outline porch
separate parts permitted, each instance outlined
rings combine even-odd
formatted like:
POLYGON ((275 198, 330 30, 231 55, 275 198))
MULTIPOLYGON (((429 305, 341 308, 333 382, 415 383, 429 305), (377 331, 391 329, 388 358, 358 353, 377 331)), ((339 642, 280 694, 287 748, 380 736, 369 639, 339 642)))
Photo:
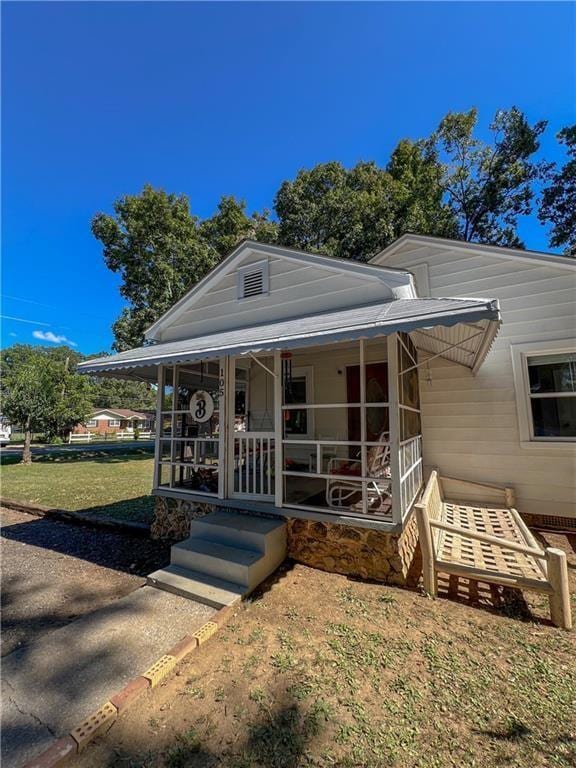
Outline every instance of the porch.
POLYGON ((477 372, 500 326, 498 303, 489 299, 400 298, 156 344, 81 364, 82 371, 157 382, 155 473, 153 491, 156 495, 195 503, 272 513, 290 518, 317 520, 401 532, 423 484, 422 433, 418 376, 428 361, 439 356, 477 372))
POLYGON ((204 504, 271 513, 289 518, 310 519, 400 532, 423 485, 422 433, 419 394, 419 366, 417 348, 408 333, 401 332, 379 337, 243 355, 160 367, 155 494, 204 504))

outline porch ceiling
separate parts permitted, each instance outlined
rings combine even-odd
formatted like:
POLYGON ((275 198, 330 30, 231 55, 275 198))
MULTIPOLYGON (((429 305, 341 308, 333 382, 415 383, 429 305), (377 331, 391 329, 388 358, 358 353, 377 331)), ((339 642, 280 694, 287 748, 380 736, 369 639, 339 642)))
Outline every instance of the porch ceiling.
POLYGON ((372 338, 402 331, 410 333, 417 347, 428 353, 446 358, 477 371, 487 353, 500 325, 500 314, 497 300, 477 298, 416 298, 394 300, 290 319, 177 341, 145 346, 110 356, 91 360, 79 365, 78 370, 83 373, 149 380, 157 380, 157 365, 182 363, 202 359, 216 359, 224 356, 254 354, 281 349, 299 348, 362 338, 372 338))

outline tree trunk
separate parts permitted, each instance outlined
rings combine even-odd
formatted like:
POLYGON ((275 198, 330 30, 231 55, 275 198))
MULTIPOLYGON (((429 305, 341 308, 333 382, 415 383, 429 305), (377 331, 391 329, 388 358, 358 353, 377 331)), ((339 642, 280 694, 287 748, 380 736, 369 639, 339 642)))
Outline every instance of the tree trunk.
POLYGON ((31 446, 31 439, 32 435, 30 425, 30 419, 28 419, 25 425, 24 436, 24 444, 21 464, 28 465, 32 463, 31 446))

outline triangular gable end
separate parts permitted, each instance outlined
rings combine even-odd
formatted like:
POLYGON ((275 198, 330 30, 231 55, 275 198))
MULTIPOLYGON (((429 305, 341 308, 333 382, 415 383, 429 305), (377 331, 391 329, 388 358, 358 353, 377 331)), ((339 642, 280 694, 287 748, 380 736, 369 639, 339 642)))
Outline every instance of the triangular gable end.
POLYGON ((157 341, 166 341, 255 324, 342 306, 366 303, 376 300, 411 297, 415 295, 411 276, 407 271, 330 257, 252 241, 244 241, 145 332, 146 339, 157 341))

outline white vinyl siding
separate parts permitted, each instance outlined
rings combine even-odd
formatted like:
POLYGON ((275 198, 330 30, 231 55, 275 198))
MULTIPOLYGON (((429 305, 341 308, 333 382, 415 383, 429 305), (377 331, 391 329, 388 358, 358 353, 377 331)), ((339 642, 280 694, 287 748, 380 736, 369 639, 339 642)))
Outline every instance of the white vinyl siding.
POLYGON ((289 318, 393 298, 393 291, 381 280, 371 275, 364 278, 357 274, 272 256, 268 259, 269 287, 265 294, 239 301, 238 272, 263 264, 260 255, 257 260, 248 258, 240 267, 223 276, 216 285, 171 323, 161 334, 161 342, 171 341, 289 318))
POLYGON ((374 261, 390 267, 409 269, 427 263, 431 296, 487 297, 500 299, 503 324, 488 357, 476 376, 466 369, 442 360, 435 360, 420 369, 424 459, 428 470, 436 465, 446 474, 513 485, 516 489, 519 510, 526 513, 576 517, 576 452, 574 443, 528 441, 521 432, 517 408, 516 385, 512 362, 512 345, 524 345, 529 348, 545 343, 560 348, 573 346, 576 333, 576 272, 536 260, 528 262, 439 246, 409 244, 385 260, 374 261))

